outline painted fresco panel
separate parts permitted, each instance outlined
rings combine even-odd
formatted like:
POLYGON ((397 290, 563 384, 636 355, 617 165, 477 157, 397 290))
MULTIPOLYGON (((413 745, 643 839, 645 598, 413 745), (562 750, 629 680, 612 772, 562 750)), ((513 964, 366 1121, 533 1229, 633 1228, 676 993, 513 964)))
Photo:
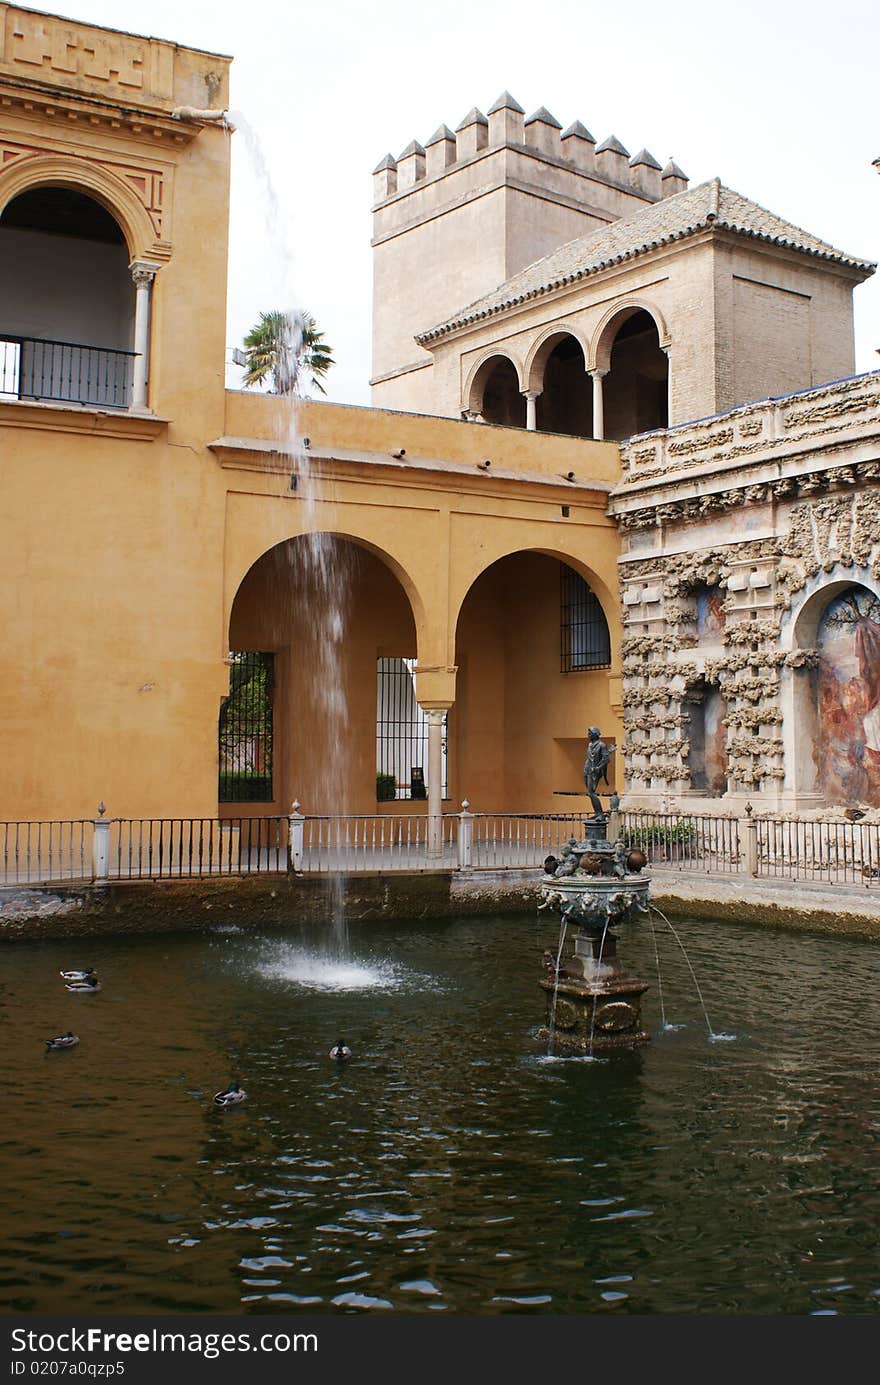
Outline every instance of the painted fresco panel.
POLYGON ((820 621, 817 638, 819 664, 816 682, 817 726, 817 763, 819 784, 829 804, 880 804, 880 601, 863 588, 854 588, 831 600, 820 621))
POLYGON ((697 635, 701 642, 714 644, 721 642, 725 625, 725 613, 723 609, 723 594, 718 587, 701 586, 695 592, 697 635))

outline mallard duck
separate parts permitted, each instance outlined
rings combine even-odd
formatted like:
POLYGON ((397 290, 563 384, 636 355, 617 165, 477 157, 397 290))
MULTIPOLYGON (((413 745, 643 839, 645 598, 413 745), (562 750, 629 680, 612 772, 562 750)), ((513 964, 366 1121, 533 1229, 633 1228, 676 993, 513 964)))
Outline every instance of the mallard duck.
POLYGON ((241 1103, 246 1099, 247 1094, 241 1087, 237 1081, 233 1081, 223 1090, 216 1093, 213 1098, 213 1102, 219 1106, 226 1107, 241 1103))
POLYGON ((96 976, 93 974, 80 980, 65 982, 66 988, 70 993, 95 993, 101 990, 101 986, 96 976))
POLYGON ((329 1056, 333 1059, 340 1062, 348 1060, 352 1055, 352 1051, 343 1039, 339 1039, 329 1053, 329 1056))
POLYGON ((52 1050, 58 1050, 70 1048, 76 1045, 80 1042, 79 1036, 70 1031, 64 1035, 53 1038, 46 1041, 46 1045, 47 1051, 52 1050))
POLYGON ((61 970, 59 974, 65 982, 84 982, 95 976, 95 972, 94 968, 90 967, 85 969, 61 970))

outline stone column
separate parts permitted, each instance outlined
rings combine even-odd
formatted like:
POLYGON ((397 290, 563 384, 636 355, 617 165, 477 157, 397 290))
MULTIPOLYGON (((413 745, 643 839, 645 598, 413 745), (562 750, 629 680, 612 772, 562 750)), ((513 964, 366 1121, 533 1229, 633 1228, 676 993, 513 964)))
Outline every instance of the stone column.
POLYGON ((430 856, 439 856, 442 852, 442 795, 443 791, 442 758, 442 739, 446 708, 424 708, 428 721, 428 851, 430 856))
POLYGON ((673 420, 672 413, 672 351, 671 345, 663 348, 667 358, 667 426, 671 425, 673 420))
POLYGON ((536 401, 542 391, 523 391, 526 402, 526 429, 529 431, 536 431, 536 401))
POLYGON ((596 369, 588 372, 592 378, 593 396, 593 440, 604 440, 604 413, 603 380, 609 371, 602 369, 596 369))
POLYGON ((148 412, 148 392, 150 344, 151 297, 153 281, 160 266, 151 262, 135 260, 129 266, 136 289, 134 336, 134 359, 131 403, 129 407, 131 412, 148 412))

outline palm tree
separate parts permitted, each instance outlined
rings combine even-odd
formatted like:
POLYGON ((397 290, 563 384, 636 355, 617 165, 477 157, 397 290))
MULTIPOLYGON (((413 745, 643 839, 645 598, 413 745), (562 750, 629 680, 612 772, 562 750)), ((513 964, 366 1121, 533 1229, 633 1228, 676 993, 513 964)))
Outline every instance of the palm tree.
POLYGON ((332 349, 318 329, 314 316, 302 310, 289 312, 273 311, 260 313, 260 319, 244 338, 246 368, 243 383, 246 387, 260 384, 269 378, 271 392, 279 395, 302 394, 304 384, 326 394, 322 380, 333 363, 332 349))

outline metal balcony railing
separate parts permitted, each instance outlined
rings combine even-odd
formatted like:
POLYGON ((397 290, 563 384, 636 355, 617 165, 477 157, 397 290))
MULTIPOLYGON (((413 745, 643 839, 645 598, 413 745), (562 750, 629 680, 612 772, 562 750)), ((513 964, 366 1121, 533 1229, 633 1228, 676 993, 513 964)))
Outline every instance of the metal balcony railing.
POLYGON ((0 398, 54 401, 124 409, 130 405, 134 352, 113 350, 67 342, 28 338, 0 332, 0 398))

